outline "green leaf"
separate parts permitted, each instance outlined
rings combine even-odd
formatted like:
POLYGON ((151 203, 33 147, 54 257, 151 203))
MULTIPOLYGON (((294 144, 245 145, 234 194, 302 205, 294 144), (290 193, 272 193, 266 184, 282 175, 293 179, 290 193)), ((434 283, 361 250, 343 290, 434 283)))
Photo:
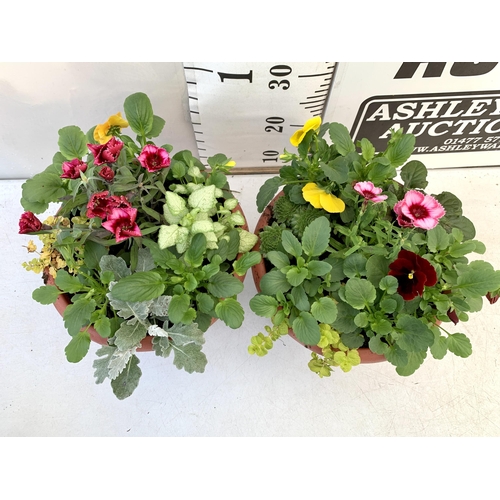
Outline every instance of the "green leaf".
POLYGON ((399 286, 399 283, 396 277, 392 276, 385 276, 385 277, 381 279, 378 285, 381 290, 386 291, 388 295, 392 295, 396 293, 399 286))
POLYGON ((446 191, 434 196, 443 207, 446 211, 446 217, 458 217, 462 216, 462 203, 458 197, 452 193, 446 191))
POLYGON ((410 134, 404 134, 397 140, 389 145, 384 155, 391 162, 391 166, 396 168, 402 165, 406 162, 413 152, 415 144, 415 136, 410 134))
POLYGON ((202 347, 199 345, 194 343, 190 343, 182 346, 174 346, 174 365, 179 369, 184 369, 187 373, 191 373, 195 372, 202 373, 204 372, 207 361, 205 354, 201 351, 202 347))
POLYGON ((364 307, 373 303, 376 297, 376 292, 375 288, 370 281, 359 278, 350 278, 345 285, 345 296, 348 303, 356 309, 363 309, 364 307))
POLYGON ((379 286, 380 281, 387 276, 389 270, 389 266, 390 262, 384 257, 380 255, 373 255, 367 260, 366 265, 366 276, 369 281, 375 286, 379 286))
POLYGON ((284 230, 282 233, 282 244, 285 251, 297 258, 301 256, 302 252, 302 247, 299 240, 294 236, 292 232, 288 230, 284 230))
POLYGON ((382 341, 380 336, 376 335, 370 338, 368 346, 370 350, 376 354, 383 355, 387 352, 389 347, 386 343, 382 341))
POLYGON ((331 324, 336 320, 338 311, 334 300, 328 297, 323 297, 313 303, 311 307, 311 312, 314 317, 318 322, 322 323, 331 324))
POLYGON ((66 270, 61 269, 57 271, 55 283, 59 289, 65 292, 70 293, 75 293, 81 291, 84 287, 77 277, 69 274, 66 270))
POLYGON ((262 293, 266 295, 273 296, 278 292, 284 293, 288 291, 291 287, 285 275, 278 270, 272 270, 263 276, 260 282, 260 286, 262 293))
POLYGON ((151 138, 158 137, 161 133, 163 129, 165 124, 165 120, 159 116, 153 115, 153 121, 151 130, 145 135, 149 138, 151 138))
POLYGON ((95 300, 82 297, 73 304, 70 304, 65 310, 63 314, 63 320, 66 328, 72 337, 78 334, 81 328, 89 323, 92 314, 96 306, 95 300))
POLYGON ((310 311, 310 305, 309 300, 305 291, 304 286, 300 285, 295 287, 291 291, 291 295, 292 301, 296 308, 302 311, 310 311))
POLYGON ((294 287, 298 286, 307 278, 308 274, 308 270, 305 268, 300 269, 296 267, 292 267, 292 268, 288 270, 286 274, 286 278, 290 284, 294 287))
POLYGON ((354 152, 356 149, 348 130, 345 126, 339 123, 331 123, 329 129, 329 134, 331 139, 335 145, 338 152, 343 156, 345 156, 352 152, 354 152))
POLYGON ((60 293, 59 289, 53 285, 45 285, 47 286, 42 286, 36 289, 32 293, 32 298, 39 303, 44 305, 53 304, 57 299, 60 293))
POLYGON ((472 353, 472 346, 470 340, 464 334, 460 333, 456 333, 454 334, 450 334, 447 339, 447 344, 449 351, 458 356, 464 358, 469 357, 472 353))
POLYGON ((348 333, 354 332, 358 328, 354 321, 354 319, 358 313, 358 311, 345 302, 339 302, 337 305, 338 312, 338 316, 333 325, 334 328, 341 332, 348 333))
POLYGON ((367 139, 366 138, 362 138, 359 142, 359 146, 361 149, 363 158, 368 162, 372 160, 375 154, 375 149, 372 143, 367 139))
POLYGON ((256 198, 257 207, 259 214, 263 211, 273 198, 278 190, 282 183, 282 179, 279 177, 272 177, 274 178, 267 179, 264 183, 260 188, 256 198))
POLYGON ((154 118, 152 106, 150 100, 146 94, 140 92, 131 95, 126 98, 124 104, 124 111, 130 127, 135 133, 141 136, 147 136, 153 128, 153 120, 154 118))
POLYGON ((247 271, 252 267, 260 263, 262 259, 260 252, 255 251, 246 253, 235 262, 234 261, 233 268, 235 273, 240 276, 244 276, 247 271))
POLYGON ((434 342, 434 334, 422 321, 412 316, 405 314, 401 314, 398 319, 396 324, 397 328, 401 330, 401 334, 397 340, 397 344, 403 349, 410 352, 426 351, 434 342))
POLYGON ((239 279, 234 276, 224 272, 219 272, 211 277, 207 286, 207 289, 213 296, 221 298, 230 297, 234 296, 242 292, 244 287, 243 283, 239 279))
POLYGON ((88 332, 79 331, 71 340, 65 349, 66 358, 69 362, 76 363, 80 361, 84 358, 87 353, 89 349, 91 340, 88 332))
POLYGON ((338 184, 343 184, 348 181, 349 167, 347 161, 343 156, 339 156, 332 161, 325 163, 320 163, 320 167, 328 178, 332 181, 338 184))
POLYGON ((427 241, 428 247, 431 252, 435 253, 441 250, 444 250, 448 248, 450 241, 450 236, 443 227, 439 225, 434 228, 427 231, 427 241))
POLYGON ((290 261, 288 256, 282 252, 278 251, 271 251, 267 253, 266 257, 277 269, 281 269, 290 265, 290 261))
POLYGON ((314 261, 310 261, 307 265, 308 270, 310 271, 313 276, 323 276, 330 272, 332 270, 332 266, 328 262, 316 260, 312 260, 314 261))
POLYGON ((424 164, 419 161, 411 161, 402 167, 400 173, 401 177, 407 190, 419 188, 424 190, 428 184, 427 179, 427 169, 424 164))
POLYGON ((239 302, 233 298, 227 298, 222 300, 216 305, 215 310, 216 315, 229 327, 235 329, 239 328, 242 324, 244 317, 244 312, 243 308, 239 302))
POLYGON ((37 174, 32 178, 24 182, 22 186, 22 194, 21 203, 24 209, 36 213, 43 213, 48 207, 48 203, 57 201, 67 193, 63 186, 63 181, 58 174, 44 171, 44 172, 37 174))
POLYGON ((408 352, 408 359, 407 363, 403 366, 396 366, 396 372, 401 376, 407 376, 411 375, 420 367, 427 355, 425 351, 420 352, 408 352))
POLYGON ((82 159, 88 152, 86 137, 82 130, 76 126, 68 126, 59 130, 59 136, 58 145, 63 156, 68 160, 72 160, 76 158, 82 159))
POLYGON ((196 233, 192 238, 188 249, 184 255, 184 259, 188 265, 194 268, 200 267, 203 262, 204 256, 207 246, 207 241, 205 235, 201 233, 196 233))
POLYGON ((119 400, 123 400, 131 395, 138 385, 142 373, 138 365, 140 361, 136 355, 132 355, 128 363, 126 368, 122 371, 118 377, 111 381, 111 386, 115 395, 119 400))
POLYGON ((358 253, 354 253, 346 257, 343 266, 343 271, 346 276, 351 278, 356 277, 362 276, 366 274, 366 267, 367 259, 363 255, 358 253))
POLYGON ((174 324, 183 322, 183 318, 190 308, 190 304, 191 300, 189 295, 185 294, 178 295, 174 295, 171 299, 169 306, 168 312, 169 320, 174 324))
POLYGON ((434 358, 439 360, 444 358, 444 357, 448 351, 448 345, 447 338, 442 336, 438 334, 435 338, 433 345, 429 348, 431 353, 434 358))
POLYGON ((111 333, 111 325, 110 320, 109 318, 104 316, 105 317, 101 317, 94 323, 94 327, 101 337, 106 338, 110 337, 111 333))
POLYGON ((157 272, 151 271, 145 272, 138 272, 129 276, 124 277, 117 282, 111 291, 112 297, 119 300, 133 302, 140 302, 153 299, 162 295, 165 289, 165 284, 162 278, 157 272))
POLYGON ((467 297, 473 298, 479 296, 484 296, 490 291, 494 291, 500 287, 500 271, 495 271, 491 265, 484 261, 475 261, 470 265, 471 269, 461 274, 458 278, 456 287, 467 297))
POLYGON ((317 345, 321 338, 319 327, 317 320, 308 312, 301 311, 297 318, 293 321, 292 326, 293 331, 297 337, 299 341, 307 345, 317 345))
MULTIPOLYGON (((331 228, 328 220, 324 215, 316 219, 309 224, 304 231, 302 239, 302 246, 305 253, 310 257, 319 256, 325 252, 328 246, 331 228)), ((300 257, 300 254, 295 256, 300 257)))
POLYGON ((89 269, 98 269, 100 260, 103 256, 108 254, 108 248, 94 241, 87 239, 84 246, 84 258, 85 266, 89 269))

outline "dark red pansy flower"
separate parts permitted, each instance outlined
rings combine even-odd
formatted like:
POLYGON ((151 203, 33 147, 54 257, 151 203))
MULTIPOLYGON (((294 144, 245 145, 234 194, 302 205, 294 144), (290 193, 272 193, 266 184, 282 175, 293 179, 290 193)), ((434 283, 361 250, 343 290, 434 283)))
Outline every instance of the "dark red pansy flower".
POLYGON ((42 229, 42 223, 32 212, 28 211, 22 214, 19 221, 19 234, 25 234, 38 231, 42 229))
POLYGON ((390 270, 388 274, 397 278, 399 285, 397 291, 404 299, 408 301, 413 299, 417 296, 423 294, 424 286, 434 286, 437 282, 437 275, 435 270, 429 261, 410 251, 402 249, 399 253, 397 259, 388 266, 390 270))
POLYGON ((107 143, 103 144, 86 144, 94 156, 94 165, 100 165, 104 163, 113 163, 117 161, 120 152, 123 147, 123 143, 114 137, 112 137, 107 143))

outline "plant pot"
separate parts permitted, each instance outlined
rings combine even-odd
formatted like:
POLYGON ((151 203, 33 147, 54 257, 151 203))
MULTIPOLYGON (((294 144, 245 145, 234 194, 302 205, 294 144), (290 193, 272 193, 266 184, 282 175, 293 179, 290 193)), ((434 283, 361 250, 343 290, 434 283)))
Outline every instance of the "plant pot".
MULTIPOLYGON (((71 296, 66 293, 59 295, 54 305, 59 314, 63 317, 65 309, 71 304, 71 296)), ((99 334, 91 324, 89 327, 83 327, 81 331, 86 330, 89 334, 92 341, 101 345, 108 345, 107 339, 99 335, 99 334)), ((153 351, 152 341, 153 337, 147 335, 141 342, 141 347, 137 348, 137 352, 153 351)), ((55 285, 54 278, 49 273, 44 270, 43 276, 46 284, 51 285, 55 285)), ((242 282, 243 282, 246 276, 246 274, 242 276, 235 274, 233 275, 242 282)), ((233 211, 240 211, 246 221, 246 218, 239 204, 233 211)), ((248 224, 246 223, 241 227, 248 231, 248 224)), ((212 318, 211 325, 212 325, 216 322, 218 318, 212 318)))
MULTIPOLYGON (((260 232, 264 227, 269 225, 269 222, 273 217, 272 208, 276 200, 277 199, 284 194, 281 190, 263 211, 257 223, 254 233, 258 236, 260 232)), ((365 347, 357 349, 362 363, 375 363, 387 361, 385 356, 373 353, 369 348, 365 347)), ((252 267, 252 273, 255 285, 258 292, 261 293, 260 284, 262 277, 267 273, 264 260, 263 258, 260 263, 252 267)), ((299 341, 291 329, 289 329, 289 336, 315 353, 322 355, 322 349, 317 346, 312 346, 306 345, 299 341)), ((259 251, 260 249, 260 238, 252 250, 259 251)))

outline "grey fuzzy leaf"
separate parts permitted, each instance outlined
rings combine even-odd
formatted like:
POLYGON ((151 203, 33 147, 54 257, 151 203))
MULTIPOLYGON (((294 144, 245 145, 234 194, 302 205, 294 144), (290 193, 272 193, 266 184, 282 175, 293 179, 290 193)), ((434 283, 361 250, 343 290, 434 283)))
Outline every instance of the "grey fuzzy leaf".
POLYGON ((118 349, 122 351, 125 351, 139 346, 141 340, 145 338, 147 333, 147 326, 141 323, 137 322, 132 325, 126 323, 122 323, 120 327, 116 332, 114 342, 118 349))
POLYGON ((149 249, 147 248, 139 248, 138 253, 138 257, 136 269, 136 272, 144 271, 148 271, 153 269, 156 267, 153 258, 149 249))
POLYGON ((101 257, 99 264, 102 272, 108 271, 112 271, 115 277, 115 282, 122 278, 131 274, 130 270, 127 266, 125 261, 121 257, 117 257, 113 255, 105 255, 101 257))
POLYGON ((176 346, 184 345, 192 342, 197 345, 201 345, 205 343, 203 333, 198 327, 197 323, 193 323, 189 325, 179 325, 181 324, 173 325, 165 329, 165 324, 164 328, 168 335, 172 340, 176 346))
POLYGON ((138 366, 140 361, 137 356, 133 355, 130 359, 126 367, 117 378, 111 381, 111 385, 114 393, 119 400, 122 400, 130 396, 138 385, 142 372, 138 366))
POLYGON ((100 357, 93 361, 93 368, 95 368, 94 376, 96 377, 96 384, 103 383, 108 376, 109 372, 109 364, 115 351, 116 351, 116 347, 108 346, 104 346, 96 351, 96 355, 100 357))
POLYGON ((159 317, 168 317, 168 308, 172 297, 168 296, 161 296, 154 299, 150 307, 150 314, 159 317))
MULTIPOLYGON (((148 317, 151 304, 153 303, 153 300, 149 300, 140 302, 131 302, 119 300, 112 297, 111 292, 108 292, 107 296, 110 302, 110 304, 120 317, 128 319, 127 323, 131 325, 135 324, 137 321, 144 323, 148 317)), ((111 290, 116 283, 112 282, 109 286, 110 290, 111 290)))
POLYGON ((172 345, 167 337, 153 337, 152 344, 154 351, 157 356, 166 357, 170 355, 172 349, 172 345))
POLYGON ((190 374, 194 372, 203 373, 208 360, 205 355, 201 350, 201 346, 193 343, 191 343, 181 346, 173 346, 174 350, 174 365, 179 369, 183 369, 190 374))

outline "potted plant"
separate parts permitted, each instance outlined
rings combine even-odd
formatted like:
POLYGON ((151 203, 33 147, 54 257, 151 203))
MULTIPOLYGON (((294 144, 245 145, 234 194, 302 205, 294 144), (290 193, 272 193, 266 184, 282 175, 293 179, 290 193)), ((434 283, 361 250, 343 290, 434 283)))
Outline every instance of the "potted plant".
POLYGON ((427 169, 420 161, 407 161, 413 152, 416 137, 400 129, 392 131, 385 150, 377 153, 368 139, 353 142, 346 127, 338 123, 321 123, 321 118, 313 118, 292 136, 291 143, 299 149, 297 153, 284 152, 281 157, 287 164, 280 168, 279 176, 268 179, 261 187, 257 196, 258 211, 263 212, 256 229, 259 239, 255 249, 260 249, 265 259, 252 269, 258 292, 250 301, 250 307, 256 314, 271 319, 272 325, 252 338, 249 352, 264 356, 279 337, 289 333, 313 351, 309 367, 321 377, 329 376, 334 366, 346 371, 361 362, 390 361, 399 375, 410 375, 421 365, 429 352, 436 359, 442 359, 448 351, 465 358, 472 353, 470 340, 463 333, 448 333, 445 323, 467 321, 469 314, 481 310, 484 296, 494 303, 500 294, 500 272, 483 260, 468 261, 467 254, 485 252, 485 245, 476 239, 474 225, 463 214, 461 201, 449 191, 431 196, 425 192, 427 169), (395 180, 399 166, 401 182, 395 180), (327 132, 331 141, 324 139, 327 132))
MULTIPOLYGON (((226 175, 235 163, 221 153, 208 159, 209 170, 187 150, 171 155, 172 145, 156 146, 152 140, 162 132, 165 120, 153 114, 151 102, 144 93, 136 93, 126 98, 123 106, 125 117, 118 113, 85 133, 75 125, 59 129, 59 149, 49 167, 23 184, 21 203, 25 211, 19 221, 19 233, 38 235, 43 245, 36 258, 23 265, 26 269, 43 273, 45 284, 33 291, 33 298, 43 304, 56 304, 71 338, 65 350, 69 362, 78 362, 87 354, 91 339, 103 344, 94 363, 96 382, 101 384, 107 377, 118 399, 127 398, 137 386, 141 373, 137 351, 152 349, 157 356, 168 357, 172 355, 175 366, 190 372, 203 372, 207 361, 202 349, 204 334, 213 321, 220 319, 231 328, 239 328, 243 320, 243 308, 236 298, 243 288, 243 278, 248 269, 261 259, 260 254, 251 250, 257 237, 248 231, 245 218, 228 184, 226 175), (42 221, 35 215, 46 212, 51 202, 59 202, 58 212, 42 221), (128 127, 136 134, 135 140, 121 131, 128 127)), ((30 240, 27 246, 29 252, 36 252, 36 245, 30 240)))

